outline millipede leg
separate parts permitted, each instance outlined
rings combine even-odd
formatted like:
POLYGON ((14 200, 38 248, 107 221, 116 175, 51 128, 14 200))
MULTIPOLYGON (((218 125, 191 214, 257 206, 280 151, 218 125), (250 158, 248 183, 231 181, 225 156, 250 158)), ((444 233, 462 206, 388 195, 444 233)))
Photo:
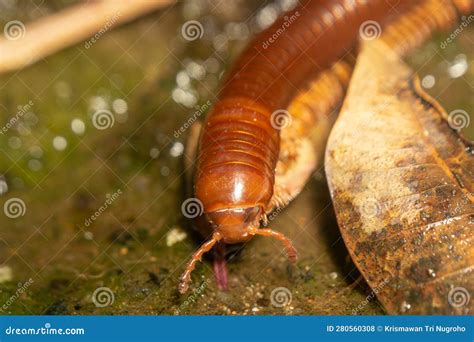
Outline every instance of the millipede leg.
POLYGON ((204 243, 193 255, 191 259, 188 263, 185 270, 182 275, 180 279, 179 292, 183 294, 188 290, 191 277, 191 274, 195 267, 197 262, 201 260, 202 256, 207 252, 212 249, 213 246, 220 240, 220 236, 218 233, 214 233, 212 239, 204 243))
POLYGON ((288 238, 283 234, 279 232, 269 229, 256 229, 255 234, 256 235, 266 236, 273 237, 281 241, 283 244, 287 252, 288 258, 289 258, 291 262, 296 262, 297 257, 297 253, 290 239, 288 238))

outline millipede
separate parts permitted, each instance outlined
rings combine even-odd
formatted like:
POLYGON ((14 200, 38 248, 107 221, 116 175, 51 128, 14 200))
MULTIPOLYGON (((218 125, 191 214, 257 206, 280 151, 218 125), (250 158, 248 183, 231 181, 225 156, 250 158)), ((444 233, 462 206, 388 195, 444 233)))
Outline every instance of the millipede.
POLYGON ((194 187, 195 196, 203 203, 204 218, 210 227, 208 239, 193 255, 180 279, 179 290, 182 294, 189 288, 191 273, 202 256, 217 244, 232 244, 246 242, 256 235, 272 237, 281 240, 291 262, 296 260, 296 251, 290 239, 281 233, 266 227, 268 213, 275 208, 285 206, 295 194, 287 194, 275 180, 279 164, 286 153, 284 141, 288 139, 282 132, 294 137, 307 134, 308 126, 315 125, 338 105, 343 96, 345 87, 349 81, 350 65, 340 61, 345 55, 351 56, 359 38, 361 25, 369 21, 385 27, 381 38, 399 54, 406 54, 419 45, 435 30, 448 28, 459 16, 472 12, 473 1, 463 0, 390 1, 384 0, 364 1, 360 0, 320 1, 306 0, 280 18, 271 26, 258 35, 244 51, 234 65, 222 87, 217 101, 207 116, 200 138, 195 170, 194 187), (290 113, 302 130, 281 130, 281 113, 290 113), (288 18, 293 18, 289 24, 288 18))

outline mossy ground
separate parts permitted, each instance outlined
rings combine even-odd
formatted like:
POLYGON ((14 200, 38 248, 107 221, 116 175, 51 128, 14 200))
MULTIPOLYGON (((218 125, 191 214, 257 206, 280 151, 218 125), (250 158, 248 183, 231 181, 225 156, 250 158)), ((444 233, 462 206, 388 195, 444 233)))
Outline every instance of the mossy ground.
MULTIPOLYGON (((33 101, 32 110, 39 120, 27 127, 29 134, 12 129, 0 137, 2 155, 0 166, 10 190, 1 196, 1 205, 14 196, 25 202, 26 214, 14 219, 0 215, 0 266, 11 271, 11 280, 0 283, 0 310, 29 278, 34 282, 3 310, 2 314, 294 314, 383 314, 377 300, 365 301, 370 291, 362 281, 352 286, 359 276, 347 253, 337 227, 322 168, 318 171, 299 197, 272 222, 272 228, 284 232, 293 239, 299 251, 299 262, 290 267, 280 245, 271 239, 256 238, 245 246, 229 264, 231 290, 223 292, 217 290, 209 260, 199 265, 193 276, 193 285, 188 295, 180 296, 177 291, 177 282, 184 263, 197 245, 180 210, 184 197, 184 168, 182 157, 174 157, 170 151, 177 140, 184 143, 188 131, 176 139, 173 134, 195 111, 178 104, 169 96, 175 86, 175 76, 189 58, 209 54, 209 42, 187 44, 178 40, 183 19, 178 8, 158 12, 108 33, 88 50, 81 44, 69 48, 22 71, 0 76, 0 108, 2 120, 6 122, 16 111, 18 106, 33 101), (103 131, 92 126, 90 104, 98 96, 109 104, 119 97, 128 103, 127 117, 103 131), (291 290, 292 302, 281 308, 273 304, 269 295, 278 286, 291 290), (105 286, 113 292, 114 302, 104 307, 95 305, 92 300, 94 290, 105 286), (170 246, 166 242, 169 231, 177 227, 187 233, 187 238, 170 246), (85 220, 95 213, 119 189, 120 194, 91 225, 86 225, 85 220), (75 134, 69 126, 74 118, 82 119, 86 126, 84 135, 75 134), (55 136, 62 136, 69 142, 65 150, 59 152, 51 145, 55 136), (30 161, 35 158, 41 162, 41 169, 33 171, 30 161), (11 148, 11 137, 20 137, 21 147, 11 148), (44 151, 41 157, 31 157, 35 146, 44 151)), ((444 51, 433 41, 412 57, 411 62, 422 76, 431 72, 438 80, 431 91, 449 111, 459 107, 472 112, 473 67, 461 78, 452 80, 444 76, 443 60, 452 61, 457 54, 465 53, 471 66, 473 30, 469 29, 444 51)), ((222 63, 224 69, 245 41, 230 48, 222 63)), ((214 87, 200 90, 199 103, 205 103, 214 87)), ((1 19, 6 22, 22 16, 21 12, 13 12, 1 19)), ((472 124, 465 133, 472 138, 472 124)))

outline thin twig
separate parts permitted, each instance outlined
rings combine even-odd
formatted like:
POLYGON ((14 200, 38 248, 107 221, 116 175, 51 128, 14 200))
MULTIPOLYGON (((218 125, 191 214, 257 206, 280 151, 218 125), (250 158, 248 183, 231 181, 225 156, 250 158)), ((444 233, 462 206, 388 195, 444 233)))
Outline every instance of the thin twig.
POLYGON ((22 27, 23 23, 17 22, 18 27, 13 27, 14 23, 9 27, 13 30, 9 36, 7 24, 5 28, 5 35, 0 38, 0 73, 16 70, 32 64, 45 57, 74 44, 86 40, 95 35, 102 35, 109 30, 152 11, 166 6, 176 1, 174 0, 101 0, 76 5, 54 14, 39 19, 22 27))

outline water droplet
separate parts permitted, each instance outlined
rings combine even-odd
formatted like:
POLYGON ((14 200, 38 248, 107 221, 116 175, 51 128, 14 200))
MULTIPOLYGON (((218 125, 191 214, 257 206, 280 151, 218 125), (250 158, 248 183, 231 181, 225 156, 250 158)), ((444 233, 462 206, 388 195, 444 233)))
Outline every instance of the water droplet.
POLYGON ((28 163, 28 167, 33 171, 38 171, 42 169, 42 165, 41 161, 40 161, 36 159, 30 159, 28 163))
POLYGON ((197 100, 196 96, 192 93, 188 91, 184 91, 183 89, 179 88, 175 88, 172 93, 172 97, 175 102, 180 103, 184 105, 189 108, 193 107, 197 102, 197 100))
POLYGON ((282 10, 286 12, 294 8, 298 3, 298 1, 296 0, 280 0, 278 1, 282 10))
POLYGON ((213 40, 213 45, 216 50, 221 51, 226 51, 228 48, 228 38, 227 36, 222 34, 219 34, 215 36, 213 40))
POLYGON ((53 146, 56 150, 60 151, 64 150, 67 146, 67 141, 64 137, 60 136, 56 136, 53 140, 53 146))
POLYGON ((108 110, 109 108, 109 106, 107 102, 103 97, 99 96, 94 96, 89 99, 89 108, 92 113, 93 113, 100 110, 108 110))
POLYGON ((37 115, 31 112, 27 112, 23 117, 25 124, 30 127, 35 125, 38 123, 38 119, 37 115))
POLYGON ((199 17, 204 9, 203 7, 203 3, 199 1, 185 1, 182 7, 183 15, 186 19, 191 19, 199 17))
POLYGON ((16 127, 16 129, 20 135, 24 136, 29 135, 31 134, 31 130, 24 124, 25 123, 19 122, 16 127))
POLYGON ((30 155, 34 158, 41 158, 43 154, 43 150, 39 146, 35 145, 33 146, 31 146, 29 150, 30 155))
POLYGON ((183 154, 184 149, 184 145, 180 142, 175 142, 171 148, 170 151, 170 155, 173 157, 178 157, 183 154))
POLYGON ((401 304, 401 305, 400 309, 402 313, 404 313, 411 309, 411 304, 410 304, 405 301, 404 300, 401 304))
POLYGON ((60 81, 56 83, 55 86, 56 95, 61 98, 66 100, 70 98, 72 94, 72 90, 70 85, 66 82, 64 81, 60 81))
POLYGON ((220 66, 219 62, 216 58, 210 57, 204 62, 204 66, 205 66, 207 72, 212 73, 217 73, 219 70, 220 66))
POLYGON ((266 6, 257 14, 257 23, 261 29, 264 29, 270 26, 276 20, 278 16, 278 12, 276 6, 271 4, 266 6))
POLYGON ((128 105, 126 101, 122 99, 118 98, 120 99, 115 99, 112 104, 112 107, 114 111, 118 114, 125 114, 128 110, 128 105))
POLYGON ((0 265, 0 283, 2 283, 10 281, 13 279, 13 274, 12 270, 9 266, 5 265, 0 265))
POLYGON ((85 130, 85 123, 80 119, 76 118, 72 120, 71 124, 71 128, 74 133, 78 135, 80 135, 84 134, 85 130))
POLYGON ((170 173, 170 169, 168 167, 164 166, 163 166, 160 171, 161 175, 166 176, 168 176, 170 173))
POLYGON ((179 88, 188 89, 190 84, 190 78, 188 74, 184 71, 180 71, 176 76, 176 82, 179 88))
POLYGON ((4 177, 2 175, 0 178, 0 195, 2 195, 8 192, 8 185, 4 177))
POLYGON ((19 149, 22 145, 22 140, 18 137, 14 137, 16 136, 9 138, 8 141, 9 146, 13 149, 19 149))
POLYGON ((158 158, 160 152, 159 149, 154 147, 150 150, 149 154, 152 159, 154 159, 158 158))
POLYGON ((460 77, 464 75, 468 69, 468 65, 465 54, 461 54, 457 56, 456 56, 453 64, 450 65, 448 69, 448 73, 451 78, 456 78, 460 77))
POLYGON ((228 39, 235 40, 244 40, 248 37, 249 33, 249 31, 248 26, 244 23, 227 23, 225 27, 225 31, 228 38, 228 39))
POLYGON ((188 63, 186 67, 186 71, 189 75, 191 77, 195 79, 200 80, 204 77, 206 72, 205 68, 201 65, 195 62, 196 61, 192 61, 188 63))
POLYGON ((423 77, 422 82, 422 86, 426 89, 430 89, 435 85, 436 81, 435 77, 432 75, 427 75, 423 77))

